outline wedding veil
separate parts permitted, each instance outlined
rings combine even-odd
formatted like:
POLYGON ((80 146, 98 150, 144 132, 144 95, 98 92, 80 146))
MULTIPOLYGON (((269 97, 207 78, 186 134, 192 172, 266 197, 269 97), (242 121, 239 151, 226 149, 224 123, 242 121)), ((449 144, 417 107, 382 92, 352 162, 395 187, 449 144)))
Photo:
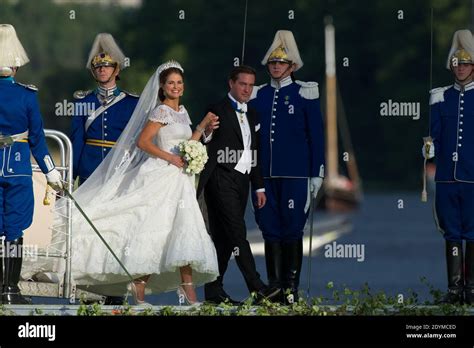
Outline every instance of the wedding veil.
POLYGON ((149 113, 157 106, 158 100, 158 93, 160 86, 159 77, 161 72, 172 67, 179 68, 182 72, 183 70, 179 63, 175 61, 169 61, 159 66, 147 83, 141 95, 138 103, 126 127, 114 146, 102 162, 91 175, 73 194, 74 199, 87 210, 87 206, 98 200, 103 202, 108 200, 121 194, 121 189, 120 185, 128 174, 135 168, 143 163, 149 155, 137 147, 137 139, 148 119, 149 113))
MULTIPOLYGON (((177 61, 169 61, 159 66, 146 84, 135 109, 126 127, 114 146, 102 162, 91 175, 72 195, 77 203, 88 216, 97 209, 115 198, 119 198, 127 190, 126 186, 136 174, 134 170, 147 160, 151 156, 137 147, 137 140, 148 119, 148 115, 159 103, 158 94, 160 86, 159 76, 161 72, 169 68, 174 67, 183 70, 177 61)), ((86 231, 74 229, 83 224, 77 224, 84 219, 76 207, 72 205, 72 215, 68 216, 69 198, 64 197, 57 200, 53 210, 54 214, 53 230, 51 243, 46 247, 46 256, 50 252, 57 252, 64 253, 66 249, 67 219, 72 219, 72 235, 77 236, 83 233, 92 233, 92 229, 86 231)), ((61 274, 65 271, 64 258, 41 257, 34 262, 25 262, 22 272, 28 278, 35 274, 49 272, 61 274)), ((58 279, 58 277, 49 275, 50 279, 58 279)), ((98 236, 97 243, 102 243, 98 236)), ((73 249, 73 252, 82 252, 73 249)))

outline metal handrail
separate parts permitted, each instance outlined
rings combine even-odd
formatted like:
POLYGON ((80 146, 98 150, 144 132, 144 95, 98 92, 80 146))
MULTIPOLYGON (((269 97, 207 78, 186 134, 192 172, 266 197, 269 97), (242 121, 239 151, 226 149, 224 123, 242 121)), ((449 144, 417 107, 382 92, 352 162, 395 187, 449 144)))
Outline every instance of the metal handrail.
MULTIPOLYGON (((72 166, 73 160, 73 152, 72 143, 66 134, 56 130, 46 129, 44 131, 46 137, 55 140, 59 147, 60 153, 60 165, 56 166, 56 168, 61 174, 63 182, 70 193, 73 189, 73 170, 72 166)), ((66 197, 67 201, 66 220, 67 218, 66 239, 66 250, 64 254, 60 253, 46 253, 46 257, 55 257, 64 258, 66 263, 64 275, 64 290, 62 294, 62 298, 70 298, 73 296, 72 277, 72 207, 72 203, 70 199, 66 197)), ((37 164, 33 164, 32 167, 34 172, 41 172, 41 170, 37 164)))

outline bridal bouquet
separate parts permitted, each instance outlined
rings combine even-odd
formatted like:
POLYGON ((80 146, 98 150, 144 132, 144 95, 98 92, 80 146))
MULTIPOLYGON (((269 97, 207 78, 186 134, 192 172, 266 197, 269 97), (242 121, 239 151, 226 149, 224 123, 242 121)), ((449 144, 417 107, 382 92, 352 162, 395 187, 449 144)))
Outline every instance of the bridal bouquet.
POLYGON ((179 150, 181 155, 187 164, 185 168, 185 172, 189 174, 199 174, 203 170, 206 163, 208 159, 206 148, 201 142, 193 140, 188 140, 180 143, 179 146, 179 150))

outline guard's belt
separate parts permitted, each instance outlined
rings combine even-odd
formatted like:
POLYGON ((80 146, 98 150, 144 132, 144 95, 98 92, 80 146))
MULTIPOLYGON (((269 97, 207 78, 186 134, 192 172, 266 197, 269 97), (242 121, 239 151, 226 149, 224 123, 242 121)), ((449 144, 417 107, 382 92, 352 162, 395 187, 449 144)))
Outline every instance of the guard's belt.
POLYGON ((28 142, 28 135, 29 133, 27 129, 25 132, 13 135, 0 135, 0 148, 5 148, 10 146, 15 142, 28 142))
POLYGON ((87 145, 105 147, 113 147, 116 143, 117 142, 111 141, 102 140, 94 139, 86 139, 86 143, 87 145))

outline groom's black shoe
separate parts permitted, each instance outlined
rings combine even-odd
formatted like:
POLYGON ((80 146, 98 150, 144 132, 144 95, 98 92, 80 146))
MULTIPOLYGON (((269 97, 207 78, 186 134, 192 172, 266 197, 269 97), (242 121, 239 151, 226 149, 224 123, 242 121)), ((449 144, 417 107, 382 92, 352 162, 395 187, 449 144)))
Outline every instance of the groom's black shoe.
POLYGON ((230 296, 226 293, 222 287, 221 288, 217 290, 215 287, 213 292, 208 290, 210 288, 205 288, 204 295, 205 302, 217 304, 221 304, 223 302, 232 305, 237 306, 241 304, 239 301, 236 301, 230 298, 230 296))
POLYGON ((276 300, 278 301, 281 290, 280 288, 265 286, 264 286, 256 292, 256 294, 255 303, 258 304, 262 302, 265 299, 272 301, 276 300))
POLYGON ((223 289, 222 291, 215 295, 211 297, 206 297, 204 301, 210 303, 215 304, 226 303, 232 305, 238 305, 242 304, 238 301, 233 300, 223 289))
POLYGON ((205 284, 204 288, 204 292, 205 302, 211 303, 215 304, 226 303, 234 305, 240 305, 240 302, 231 299, 229 295, 224 291, 222 282, 221 278, 214 281, 205 284))
POLYGON ((123 305, 124 301, 125 303, 125 298, 120 296, 107 296, 104 301, 104 305, 123 305))

